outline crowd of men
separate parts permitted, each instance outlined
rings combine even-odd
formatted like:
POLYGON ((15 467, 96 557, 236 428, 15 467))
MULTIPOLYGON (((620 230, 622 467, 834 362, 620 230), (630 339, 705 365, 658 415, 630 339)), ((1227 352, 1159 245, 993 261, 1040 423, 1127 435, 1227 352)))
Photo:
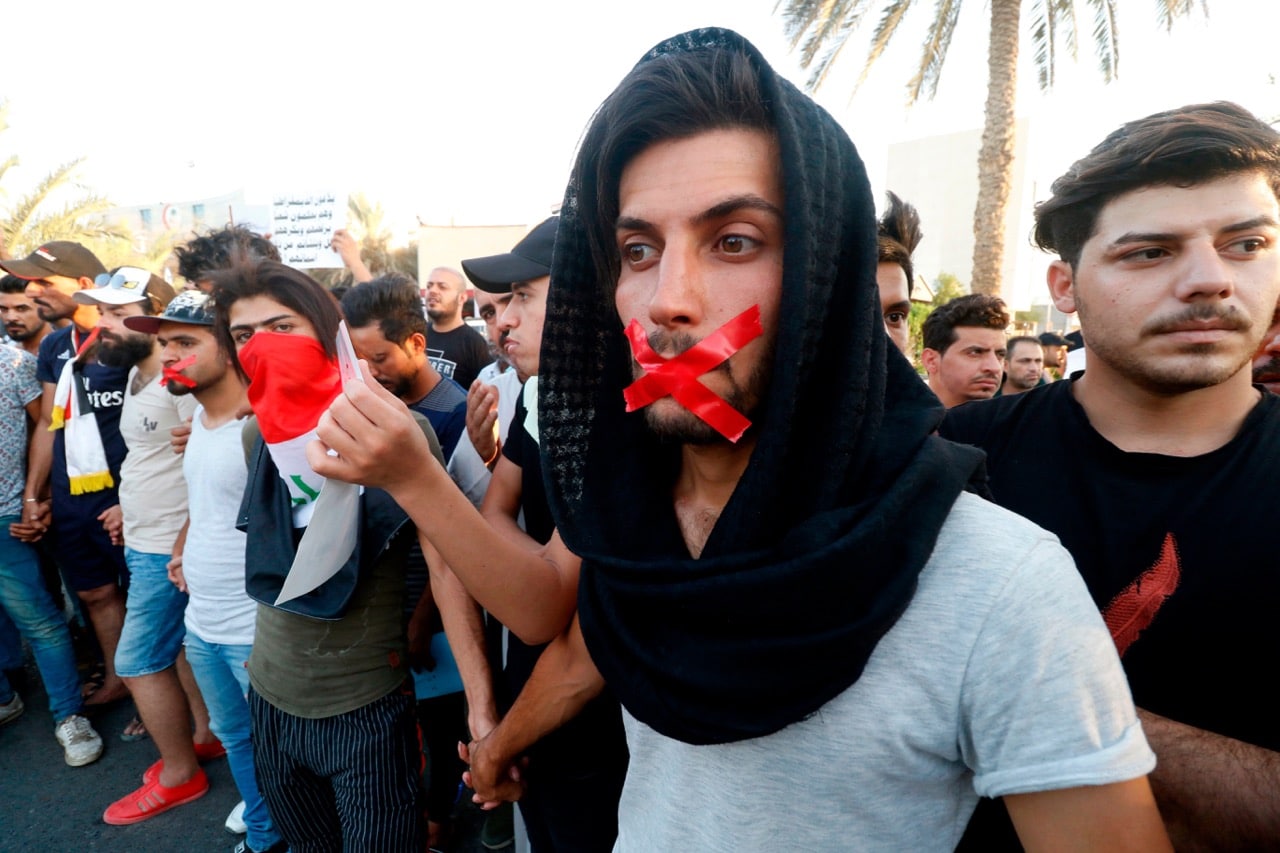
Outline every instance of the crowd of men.
MULTIPOLYGON (((1258 500, 1280 475, 1280 310, 1280 132, 1230 102, 1196 105, 1131 120, 1073 165, 1036 209, 1036 244, 1053 255, 1047 286, 1059 311, 1079 316, 1081 371, 1059 334, 1014 335, 1002 300, 975 293, 936 307, 921 327, 921 376, 906 359, 919 214, 893 193, 879 221, 861 160, 846 133, 734 32, 712 29, 678 35, 651 50, 598 109, 582 139, 562 208, 506 252, 430 270, 424 281, 368 271, 345 231, 333 237, 357 282, 339 300, 306 273, 282 264, 270 241, 236 226, 198 237, 178 251, 185 292, 134 266, 107 271, 84 246, 58 241, 1 264, 0 315, 10 342, 0 350, 0 514, 11 533, 0 547, 0 660, 25 638, 46 687, 57 738, 71 767, 94 762, 104 747, 85 714, 130 695, 159 756, 137 789, 104 806, 107 824, 141 822, 198 799, 210 784, 200 765, 225 754, 242 796, 243 851, 447 850, 458 774, 486 809, 516 799, 531 850, 1250 850, 1280 847, 1280 728, 1268 679, 1269 617, 1280 603, 1258 500), (90 626, 104 663, 101 683, 82 690, 66 612, 90 626), (469 282, 489 341, 462 322, 469 282)), ((0 725, 24 711, 22 700, 0 674, 0 725)))

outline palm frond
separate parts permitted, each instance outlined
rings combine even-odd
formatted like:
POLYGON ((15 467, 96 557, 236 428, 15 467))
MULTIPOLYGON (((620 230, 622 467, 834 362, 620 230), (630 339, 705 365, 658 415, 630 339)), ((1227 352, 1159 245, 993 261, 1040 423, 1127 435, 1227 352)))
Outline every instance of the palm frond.
POLYGON ((802 67, 814 69, 805 84, 808 90, 815 91, 824 83, 831 69, 854 33, 860 26, 870 8, 870 0, 853 0, 842 18, 834 18, 824 23, 813 31, 801 50, 802 67), (820 60, 814 61, 818 54, 825 47, 826 51, 820 60))
POLYGON ((1041 90, 1051 89, 1055 83, 1059 50, 1063 48, 1073 61, 1077 58, 1075 3, 1071 0, 1036 0, 1032 7, 1031 30, 1032 48, 1038 83, 1041 90))
POLYGON ((931 26, 922 50, 921 59, 917 72, 908 84, 908 104, 914 104, 919 98, 922 91, 927 92, 927 97, 931 98, 935 95, 940 78, 941 72, 960 12, 963 0, 938 0, 931 26))
POLYGON ((868 75, 873 64, 880 58, 911 6, 914 0, 897 0, 886 7, 874 32, 866 61, 854 89, 855 93, 868 75))
POLYGON ((1119 52, 1116 12, 1116 0, 1086 0, 1094 13, 1093 41, 1101 73, 1105 82, 1109 83, 1118 76, 1119 52))

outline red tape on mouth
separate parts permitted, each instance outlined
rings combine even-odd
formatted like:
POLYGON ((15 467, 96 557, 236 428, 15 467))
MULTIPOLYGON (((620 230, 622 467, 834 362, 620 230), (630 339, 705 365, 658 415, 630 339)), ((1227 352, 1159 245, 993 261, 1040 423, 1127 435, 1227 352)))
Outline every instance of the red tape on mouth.
POLYGON ((197 357, 193 354, 175 363, 171 366, 163 368, 160 383, 162 387, 172 380, 188 388, 193 388, 197 385, 196 381, 179 372, 195 363, 197 357))
POLYGON ((643 329, 637 320, 633 320, 625 330, 633 356, 646 373, 624 390, 627 412, 633 412, 669 395, 731 442, 737 442, 752 422, 700 382, 698 378, 720 365, 748 343, 763 334, 759 306, 752 306, 686 351, 667 360, 653 350, 643 329))

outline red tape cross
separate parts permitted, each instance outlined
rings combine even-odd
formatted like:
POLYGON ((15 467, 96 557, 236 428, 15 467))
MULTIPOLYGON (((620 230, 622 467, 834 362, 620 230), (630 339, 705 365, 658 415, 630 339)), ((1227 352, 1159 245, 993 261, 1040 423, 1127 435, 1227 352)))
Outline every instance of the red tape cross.
POLYGON ((192 365, 196 360, 196 355, 193 354, 173 364, 172 366, 163 368, 160 383, 163 386, 171 381, 176 382, 189 388, 193 388, 197 385, 196 381, 180 373, 180 371, 192 365))
POLYGON ((749 342, 763 334, 759 306, 752 306, 686 351, 667 360, 653 350, 643 329, 637 320, 633 320, 625 330, 633 356, 646 373, 624 390, 627 412, 635 411, 667 396, 671 397, 731 442, 737 442, 752 422, 700 382, 698 378, 720 365, 749 342))

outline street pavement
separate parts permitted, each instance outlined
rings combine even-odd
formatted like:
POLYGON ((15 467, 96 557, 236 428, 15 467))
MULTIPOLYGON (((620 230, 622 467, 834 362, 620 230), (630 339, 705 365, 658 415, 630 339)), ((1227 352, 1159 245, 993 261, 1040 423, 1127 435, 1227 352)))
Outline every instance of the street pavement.
MULTIPOLYGON (((131 701, 95 713, 90 718, 104 741, 103 757, 91 765, 77 768, 66 766, 61 748, 53 736, 53 723, 38 675, 28 657, 25 684, 16 684, 27 708, 19 719, 0 727, 0 853, 99 851, 123 851, 143 853, 193 853, 197 851, 230 851, 241 838, 225 831, 224 820, 240 799, 224 757, 204 765, 210 781, 209 793, 198 800, 132 826, 110 826, 102 822, 102 813, 110 803, 141 785, 142 772, 159 756, 150 738, 128 744, 118 738, 134 712, 131 701)), ((468 800, 459 805, 459 835, 451 849, 457 853, 485 853, 477 838, 484 817, 468 800)))

